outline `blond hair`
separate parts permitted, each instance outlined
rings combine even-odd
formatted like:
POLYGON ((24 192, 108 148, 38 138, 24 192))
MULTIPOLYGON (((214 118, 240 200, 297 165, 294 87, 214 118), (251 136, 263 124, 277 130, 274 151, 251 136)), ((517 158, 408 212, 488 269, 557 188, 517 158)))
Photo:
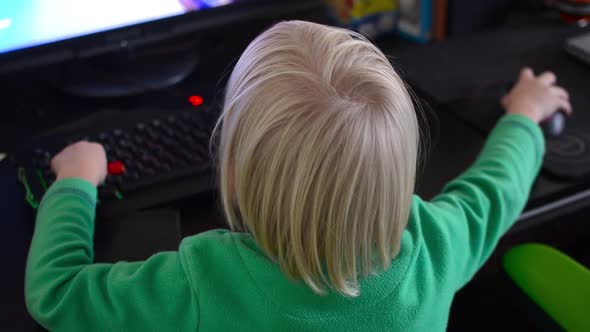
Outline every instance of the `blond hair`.
POLYGON ((418 124, 412 101, 404 84, 382 52, 358 34, 347 30, 299 21, 290 21, 277 24, 256 38, 241 56, 228 82, 223 111, 215 131, 221 128, 218 159, 221 199, 229 225, 233 230, 250 232, 261 248, 290 277, 302 280, 320 295, 329 287, 349 297, 359 295, 359 278, 387 269, 399 251, 402 233, 407 225, 415 179, 419 138, 418 124))

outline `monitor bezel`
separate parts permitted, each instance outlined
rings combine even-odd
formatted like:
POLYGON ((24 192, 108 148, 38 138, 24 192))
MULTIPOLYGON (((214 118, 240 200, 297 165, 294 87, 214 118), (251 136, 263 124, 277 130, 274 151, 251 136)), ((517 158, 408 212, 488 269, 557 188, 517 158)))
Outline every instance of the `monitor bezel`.
POLYGON ((300 10, 317 6, 322 1, 318 0, 285 1, 265 0, 250 0, 201 10, 193 11, 178 15, 76 37, 15 50, 0 54, 0 73, 12 72, 29 68, 91 57, 157 42, 188 34, 221 26, 237 23, 246 19, 264 17, 286 13, 293 10, 300 10))

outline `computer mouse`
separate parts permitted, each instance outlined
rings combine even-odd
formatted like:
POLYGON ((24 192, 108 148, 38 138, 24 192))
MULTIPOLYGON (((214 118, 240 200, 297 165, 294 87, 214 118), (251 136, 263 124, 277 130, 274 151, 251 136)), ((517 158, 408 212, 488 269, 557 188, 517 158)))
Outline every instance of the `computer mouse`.
POLYGON ((557 111, 547 118, 540 123, 541 127, 546 136, 551 137, 556 137, 562 134, 565 127, 565 113, 562 111, 557 111))

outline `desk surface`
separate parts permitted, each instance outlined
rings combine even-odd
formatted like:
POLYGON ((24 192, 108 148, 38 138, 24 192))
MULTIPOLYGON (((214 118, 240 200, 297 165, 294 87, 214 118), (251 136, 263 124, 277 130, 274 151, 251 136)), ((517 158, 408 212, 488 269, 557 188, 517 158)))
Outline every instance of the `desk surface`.
MULTIPOLYGON (((442 101, 462 93, 481 80, 501 80, 512 79, 522 65, 531 65, 540 69, 551 68, 564 78, 565 85, 572 90, 574 104, 578 111, 590 106, 590 96, 583 93, 590 69, 576 63, 560 51, 564 37, 579 31, 551 21, 550 25, 534 26, 529 29, 514 31, 510 30, 491 33, 468 39, 452 41, 425 47, 413 47, 397 53, 396 43, 384 41, 381 45, 385 52, 395 56, 395 60, 402 68, 405 75, 418 90, 428 93, 431 100, 435 100, 433 115, 437 117, 437 121, 431 121, 431 148, 418 183, 418 193, 427 198, 436 194, 444 184, 465 169, 476 157, 485 139, 485 135, 465 123, 457 114, 436 112, 436 101, 442 101), (496 47, 499 42, 504 47, 496 47), (546 54, 545 58, 538 54, 546 54)), ((9 311, 3 313, 0 324, 5 330, 32 331, 37 329, 35 324, 29 317, 24 306, 23 291, 24 268, 28 246, 32 232, 32 213, 24 203, 22 190, 17 186, 13 170, 0 163, 0 205, 4 214, 1 223, 0 242, 3 268, 1 305, 9 311)), ((583 191, 589 187, 580 183, 562 182, 541 175, 534 189, 533 198, 546 199, 549 203, 570 198, 583 191)), ((183 220, 184 235, 221 225, 220 219, 214 208, 213 197, 202 198, 202 203, 183 220)), ((586 200, 579 199, 532 216, 520 224, 528 226, 584 206, 586 200)), ((576 115, 579 120, 571 125, 587 127, 587 115, 576 115)))
MULTIPOLYGON (((438 161, 456 157, 465 159, 467 155, 475 156, 473 147, 479 145, 496 120, 493 116, 489 116, 490 106, 499 108, 500 91, 514 81, 522 67, 530 66, 537 72, 548 70, 554 71, 558 77, 559 83, 570 92, 574 113, 567 121, 565 135, 569 131, 588 132, 590 128, 590 96, 587 85, 590 74, 590 65, 581 62, 566 53, 564 49, 565 40, 569 37, 590 31, 590 28, 581 28, 574 25, 566 25, 555 16, 539 17, 536 24, 522 26, 483 33, 478 35, 396 52, 395 42, 386 41, 381 45, 384 51, 392 55, 394 63, 401 69, 403 75, 418 92, 430 100, 437 114, 448 113, 470 129, 456 128, 460 133, 450 132, 440 120, 442 151, 435 151, 432 160, 438 161), (478 109, 477 101, 472 109, 452 109, 453 101, 468 98, 483 101, 482 106, 487 109, 478 109), (453 139, 459 144, 446 146, 453 139), (455 138, 443 137, 447 135, 464 136, 455 138), (461 151, 455 151, 461 146, 461 151)), ((590 179, 566 180, 557 178, 546 172, 541 172, 532 191, 527 210, 522 219, 511 231, 516 231, 573 210, 590 206, 590 179)), ((430 181, 448 181, 447 174, 441 174, 438 166, 434 170, 430 164, 427 168, 439 174, 425 176, 430 181)), ((428 197, 436 186, 426 191, 428 197)))

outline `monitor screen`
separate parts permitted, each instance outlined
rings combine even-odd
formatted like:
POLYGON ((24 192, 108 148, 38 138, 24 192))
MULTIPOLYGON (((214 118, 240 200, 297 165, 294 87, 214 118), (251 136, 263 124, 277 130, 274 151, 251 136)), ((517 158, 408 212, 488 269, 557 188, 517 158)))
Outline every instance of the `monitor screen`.
POLYGON ((183 14, 187 12, 222 6, 239 1, 240 0, 1 0, 0 5, 0 54, 86 35, 183 14))

